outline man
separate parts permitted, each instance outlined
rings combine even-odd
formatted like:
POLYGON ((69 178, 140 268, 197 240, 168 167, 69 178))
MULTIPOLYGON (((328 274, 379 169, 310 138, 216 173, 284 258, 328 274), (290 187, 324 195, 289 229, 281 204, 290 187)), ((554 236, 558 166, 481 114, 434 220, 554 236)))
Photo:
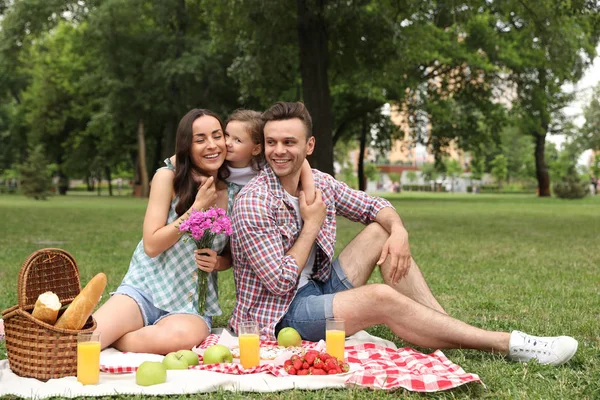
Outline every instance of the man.
POLYGON ((279 102, 263 114, 265 155, 269 166, 240 192, 233 209, 233 234, 231 239, 237 299, 230 323, 234 331, 243 320, 253 320, 259 323, 262 337, 273 339, 282 328, 292 326, 306 340, 316 341, 324 338, 326 318, 344 318, 347 335, 377 324, 385 324, 400 338, 416 345, 433 348, 471 348, 504 354, 513 360, 526 361, 536 358, 540 363, 558 365, 568 361, 577 351, 577 341, 565 336, 542 338, 515 331, 511 333, 488 331, 474 327, 448 316, 432 294, 410 252, 407 232, 399 216, 389 202, 352 189, 326 174, 313 170, 316 190, 314 203, 307 204, 299 184, 300 169, 305 158, 313 152, 315 144, 310 115, 302 103, 287 103, 279 102), (336 214, 367 225, 346 247, 337 259, 333 260, 336 236, 336 214), (376 266, 380 268, 385 284, 365 284, 376 266))

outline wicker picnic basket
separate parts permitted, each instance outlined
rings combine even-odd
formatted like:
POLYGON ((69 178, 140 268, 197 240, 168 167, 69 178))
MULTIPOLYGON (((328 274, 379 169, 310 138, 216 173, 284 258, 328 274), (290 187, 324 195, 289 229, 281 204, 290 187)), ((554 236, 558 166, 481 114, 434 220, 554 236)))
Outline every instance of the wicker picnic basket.
POLYGON ((77 375, 77 334, 81 332, 91 332, 95 330, 96 324, 91 315, 82 330, 69 330, 55 327, 32 317, 31 313, 39 295, 47 291, 52 291, 57 295, 63 306, 58 316, 60 316, 81 290, 79 271, 74 258, 64 250, 52 248, 45 248, 32 253, 23 264, 19 274, 18 287, 18 305, 2 311, 5 327, 5 338, 9 364, 12 371, 19 376, 35 378, 44 381, 50 379, 77 375))

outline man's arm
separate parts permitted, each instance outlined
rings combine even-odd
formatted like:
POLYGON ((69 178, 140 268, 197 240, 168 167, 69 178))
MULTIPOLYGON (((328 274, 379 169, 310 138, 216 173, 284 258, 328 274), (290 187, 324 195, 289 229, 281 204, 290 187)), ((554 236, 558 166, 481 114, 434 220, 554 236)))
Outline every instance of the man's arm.
POLYGON ((399 215, 389 201, 382 198, 371 196, 364 192, 355 190, 327 175, 325 177, 333 189, 333 193, 338 214, 356 222, 367 224, 373 222, 379 223, 390 235, 383 247, 380 258, 377 263, 379 265, 383 264, 389 258, 392 282, 396 283, 407 274, 411 264, 411 256, 408 239, 408 234, 399 215))
POLYGON ((400 217, 396 211, 390 207, 385 207, 379 211, 375 220, 379 224, 391 234, 385 243, 380 257, 376 265, 382 265, 389 256, 390 260, 390 278, 395 285, 403 277, 407 275, 411 265, 411 255, 408 237, 408 233, 404 226, 400 217))

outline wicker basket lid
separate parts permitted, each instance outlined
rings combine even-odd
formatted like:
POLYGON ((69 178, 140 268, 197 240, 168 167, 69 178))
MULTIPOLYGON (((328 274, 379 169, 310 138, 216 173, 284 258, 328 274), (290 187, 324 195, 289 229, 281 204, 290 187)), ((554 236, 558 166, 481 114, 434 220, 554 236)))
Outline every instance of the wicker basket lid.
POLYGON ((24 263, 20 271, 18 285, 18 296, 19 308, 24 309, 33 308, 39 295, 45 292, 50 291, 54 292, 63 304, 71 302, 81 291, 80 278, 77 265, 73 257, 65 250, 53 248, 46 248, 33 252, 24 263))

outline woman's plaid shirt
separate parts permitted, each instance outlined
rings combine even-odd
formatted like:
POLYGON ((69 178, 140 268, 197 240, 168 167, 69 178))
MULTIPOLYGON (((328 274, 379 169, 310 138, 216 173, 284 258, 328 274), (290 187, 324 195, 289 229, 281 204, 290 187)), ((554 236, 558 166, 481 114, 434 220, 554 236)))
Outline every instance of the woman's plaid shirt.
MULTIPOLYGON (((298 266, 295 259, 285 253, 292 247, 300 232, 293 205, 289 201, 278 179, 268 165, 257 177, 242 189, 236 200, 233 211, 233 231, 231 242, 236 290, 236 303, 230 321, 230 327, 236 332, 240 322, 251 320, 258 322, 262 337, 274 340, 275 325, 284 316, 296 293, 299 279, 298 266)), ((330 277, 336 239, 336 214, 345 217, 352 221, 367 224, 375 220, 377 214, 383 207, 393 207, 387 200, 367 195, 365 192, 354 190, 330 176, 317 170, 313 170, 316 189, 322 190, 322 197, 327 209, 326 218, 316 240, 318 246, 313 275, 314 280, 327 281, 330 277)))

